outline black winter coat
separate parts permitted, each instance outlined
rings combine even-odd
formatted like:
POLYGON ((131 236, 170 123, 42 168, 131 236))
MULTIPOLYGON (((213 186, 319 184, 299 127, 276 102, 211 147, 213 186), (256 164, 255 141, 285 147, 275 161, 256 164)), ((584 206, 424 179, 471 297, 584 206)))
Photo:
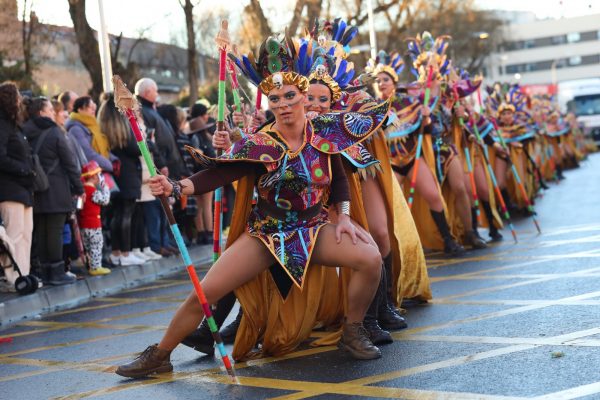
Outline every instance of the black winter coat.
POLYGON ((153 104, 138 95, 138 99, 142 105, 141 110, 145 126, 154 130, 155 143, 161 157, 154 160, 158 169, 167 166, 169 170, 169 176, 173 179, 180 179, 185 170, 185 166, 177 147, 175 139, 175 135, 170 126, 154 108, 153 104))
POLYGON ((0 110, 0 202, 9 201, 17 202, 23 204, 28 207, 33 205, 33 183, 34 179, 33 164, 30 147, 25 137, 15 121, 10 120, 4 110, 0 110))
POLYGON ((127 144, 124 148, 115 148, 111 149, 111 153, 118 157, 121 163, 120 172, 119 176, 115 176, 115 180, 120 190, 117 197, 124 199, 138 199, 141 197, 142 175, 142 170, 140 160, 141 153, 134 136, 132 133, 127 144))
POLYGON ((63 132, 51 119, 43 117, 35 117, 24 124, 23 129, 32 149, 36 146, 37 141, 44 130, 50 129, 38 153, 41 165, 48 175, 49 187, 45 192, 36 192, 34 198, 34 213, 48 214, 53 213, 67 213, 73 211, 73 196, 83 194, 84 190, 75 160, 75 155, 71 152, 63 132), (48 173, 49 169, 55 164, 55 160, 59 161, 57 167, 48 173))

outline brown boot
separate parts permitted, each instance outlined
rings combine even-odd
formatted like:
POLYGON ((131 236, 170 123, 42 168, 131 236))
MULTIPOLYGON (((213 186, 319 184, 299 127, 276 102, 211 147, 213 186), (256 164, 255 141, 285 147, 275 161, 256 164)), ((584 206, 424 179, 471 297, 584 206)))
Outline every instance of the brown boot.
POLYGON ((144 377, 153 373, 172 372, 173 367, 170 361, 170 351, 163 350, 158 348, 158 343, 147 347, 133 362, 119 366, 115 372, 121 376, 133 378, 137 378, 144 377))
POLYGON ((381 357, 381 353, 378 347, 374 346, 369 338, 368 333, 361 322, 352 323, 344 322, 342 336, 338 343, 338 347, 349 352, 355 359, 369 360, 376 359, 381 357))

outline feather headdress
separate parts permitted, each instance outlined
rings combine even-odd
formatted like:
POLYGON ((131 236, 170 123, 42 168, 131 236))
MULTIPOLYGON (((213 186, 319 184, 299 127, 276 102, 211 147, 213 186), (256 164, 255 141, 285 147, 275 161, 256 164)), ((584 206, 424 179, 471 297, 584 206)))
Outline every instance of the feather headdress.
POLYGON ((309 84, 307 78, 298 72, 298 66, 296 49, 290 37, 286 34, 283 38, 276 36, 270 36, 263 42, 258 51, 257 57, 252 53, 245 55, 238 55, 235 51, 229 55, 241 72, 266 95, 275 88, 279 88, 284 85, 295 85, 303 92, 307 91, 309 84))
POLYGON ((429 32, 425 31, 422 35, 418 33, 415 38, 409 38, 405 40, 408 42, 408 53, 412 60, 413 64, 411 71, 419 81, 424 82, 427 76, 427 66, 432 65, 436 74, 435 78, 440 79, 448 73, 451 61, 447 58, 446 53, 449 46, 450 36, 446 35, 439 36, 435 39, 429 32))

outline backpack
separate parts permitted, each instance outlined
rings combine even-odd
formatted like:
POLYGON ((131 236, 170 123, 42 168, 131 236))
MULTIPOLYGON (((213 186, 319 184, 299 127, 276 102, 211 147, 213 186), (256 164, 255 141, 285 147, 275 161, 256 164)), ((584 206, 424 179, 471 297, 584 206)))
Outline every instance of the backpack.
POLYGON ((52 128, 48 128, 42 132, 38 139, 32 155, 33 161, 33 168, 35 172, 35 176, 34 180, 33 187, 34 192, 42 192, 48 190, 49 186, 48 175, 58 166, 59 160, 55 160, 54 162, 47 172, 44 170, 38 155, 40 149, 42 145, 45 140, 47 135, 52 128))

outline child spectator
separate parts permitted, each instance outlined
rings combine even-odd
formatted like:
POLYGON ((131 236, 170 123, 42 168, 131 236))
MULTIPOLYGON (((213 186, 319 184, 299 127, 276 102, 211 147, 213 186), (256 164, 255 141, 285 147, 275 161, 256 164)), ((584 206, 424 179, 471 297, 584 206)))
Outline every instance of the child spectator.
POLYGON ((103 180, 101 174, 102 170, 96 161, 90 161, 82 167, 82 179, 84 183, 85 195, 85 201, 79 217, 80 217, 79 225, 81 230, 84 246, 88 254, 90 267, 89 273, 94 276, 110 274, 111 270, 101 266, 102 260, 103 237, 100 213, 101 213, 101 206, 109 205, 110 197, 110 193, 103 180))

